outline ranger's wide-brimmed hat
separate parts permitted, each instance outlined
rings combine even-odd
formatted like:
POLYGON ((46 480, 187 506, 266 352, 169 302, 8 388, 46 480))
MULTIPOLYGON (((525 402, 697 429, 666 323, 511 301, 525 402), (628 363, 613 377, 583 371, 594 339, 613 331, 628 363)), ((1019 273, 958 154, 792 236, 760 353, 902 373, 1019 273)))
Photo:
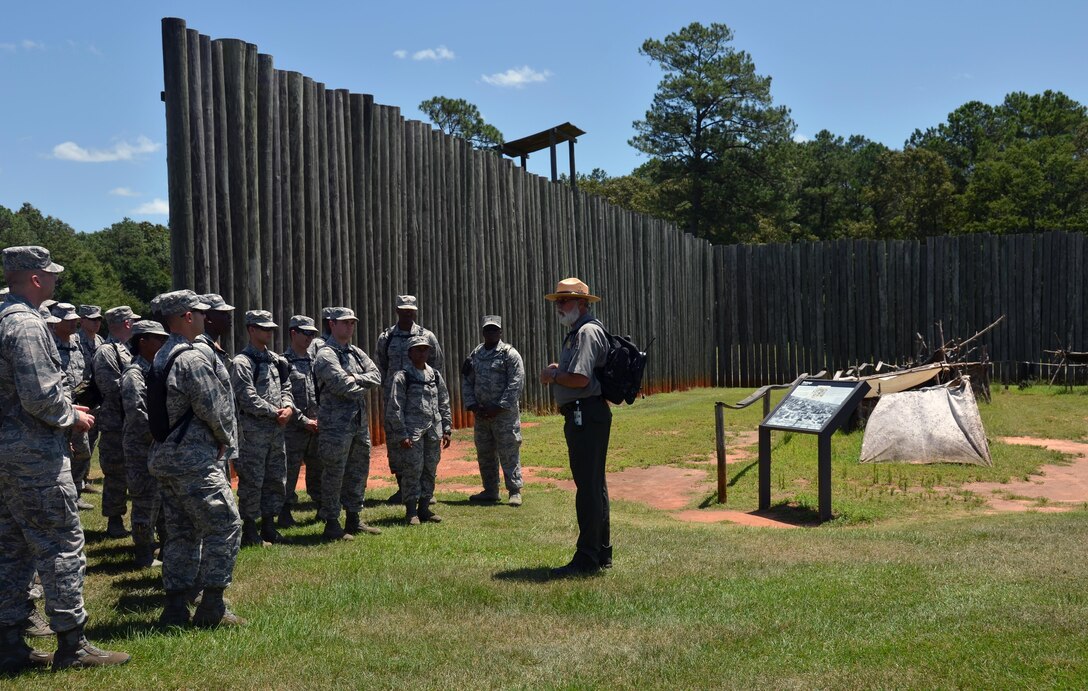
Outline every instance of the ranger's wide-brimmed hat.
POLYGON ((570 298, 585 299, 590 303, 594 303, 600 301, 600 297, 590 294, 589 288, 586 283, 575 277, 571 277, 558 282, 555 292, 545 296, 546 300, 553 301, 570 298))

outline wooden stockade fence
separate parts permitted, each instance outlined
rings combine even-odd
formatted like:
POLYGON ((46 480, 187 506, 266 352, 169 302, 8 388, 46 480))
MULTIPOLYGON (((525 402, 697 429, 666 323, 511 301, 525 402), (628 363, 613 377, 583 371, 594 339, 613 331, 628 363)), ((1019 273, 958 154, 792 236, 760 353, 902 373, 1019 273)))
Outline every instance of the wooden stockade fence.
MULTIPOLYGON (((443 346, 456 424, 470 421, 461 407, 459 366, 480 339, 481 317, 493 313, 503 315, 504 335, 524 356, 528 374, 523 406, 537 410, 551 405, 549 393, 536 379, 537 372, 557 356, 563 334, 545 295, 564 277, 579 276, 604 300, 594 309, 613 333, 630 335, 640 344, 655 338, 645 384, 650 392, 710 384, 714 359, 712 254, 709 245, 662 221, 624 210, 524 171, 494 152, 473 150, 468 143, 402 117, 398 108, 375 103, 372 96, 330 88, 298 73, 274 69, 272 58, 239 39, 211 39, 170 17, 162 22, 173 286, 218 293, 237 308, 233 351, 245 344, 244 309, 268 309, 282 326, 296 312, 318 318, 323 305, 350 305, 359 317, 356 342, 371 355, 379 332, 395 320, 395 295, 409 293, 420 298, 420 323, 435 332, 443 346)), ((376 398, 371 408, 374 440, 382 440, 376 398)), ((286 328, 282 328, 277 346, 285 347, 286 328)))
POLYGON ((1086 350, 1088 336, 1081 316, 1088 302, 1088 246, 1082 233, 1049 232, 1000 236, 975 234, 926 238, 925 242, 852 240, 784 245, 713 246, 718 301, 714 318, 716 342, 722 346, 714 383, 724 386, 753 386, 790 381, 801 372, 832 371, 860 363, 904 363, 917 350, 915 334, 920 333, 931 350, 939 346, 938 321, 946 338, 967 338, 1005 314, 1005 320, 983 339, 997 379, 1007 381, 1049 377, 1052 372, 1039 362, 1044 350, 1063 346, 1071 350, 1086 350))
MULTIPOLYGON (((645 382, 647 393, 707 385, 754 386, 792 381, 800 372, 832 371, 863 362, 902 362, 915 352, 915 332, 936 347, 938 319, 947 337, 966 337, 1005 313, 1007 319, 984 340, 999 379, 1046 375, 1033 368, 1047 349, 1088 350, 1081 314, 1088 301, 1086 240, 1082 233, 934 237, 922 241, 839 241, 785 245, 713 246, 655 218, 631 212, 527 172, 493 152, 473 150, 468 143, 401 116, 399 109, 273 66, 273 59, 239 39, 212 40, 175 19, 162 20, 174 286, 219 293, 238 308, 232 350, 245 344, 242 310, 269 309, 281 325, 297 312, 317 318, 323 305, 348 305, 359 315, 357 342, 371 355, 379 332, 395 320, 395 295, 410 292, 421 299, 420 323, 434 331, 446 350, 446 371, 457 425, 471 421, 460 404, 459 365, 479 340, 480 319, 491 312, 504 316, 504 337, 522 352, 528 376, 523 406, 543 411, 551 397, 534 375, 558 354, 563 331, 542 297, 563 277, 580 276, 604 299, 595 310, 614 333, 631 335, 641 345, 655 338, 645 382)), ((382 440, 377 400, 371 405, 374 439, 382 440)))

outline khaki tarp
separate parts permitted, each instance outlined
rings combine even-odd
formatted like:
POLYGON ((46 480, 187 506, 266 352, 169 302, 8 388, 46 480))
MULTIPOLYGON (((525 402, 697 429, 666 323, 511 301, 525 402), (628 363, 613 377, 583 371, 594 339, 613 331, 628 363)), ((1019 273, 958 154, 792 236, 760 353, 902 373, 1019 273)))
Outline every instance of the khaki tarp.
POLYGON ((988 445, 975 397, 967 377, 963 377, 962 384, 953 388, 941 386, 881 396, 867 423, 863 440, 860 459, 860 463, 894 462, 909 463, 929 463, 948 462, 992 466, 988 445))

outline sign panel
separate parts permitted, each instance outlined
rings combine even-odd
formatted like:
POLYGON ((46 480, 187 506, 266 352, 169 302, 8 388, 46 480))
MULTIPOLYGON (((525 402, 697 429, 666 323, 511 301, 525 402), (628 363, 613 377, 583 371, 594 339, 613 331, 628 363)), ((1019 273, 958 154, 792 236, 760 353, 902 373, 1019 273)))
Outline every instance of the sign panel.
POLYGON ((829 428, 841 412, 848 414, 859 401, 858 390, 863 385, 867 391, 868 387, 864 382, 821 380, 805 380, 792 389, 763 422, 761 426, 776 429, 818 434, 829 428))

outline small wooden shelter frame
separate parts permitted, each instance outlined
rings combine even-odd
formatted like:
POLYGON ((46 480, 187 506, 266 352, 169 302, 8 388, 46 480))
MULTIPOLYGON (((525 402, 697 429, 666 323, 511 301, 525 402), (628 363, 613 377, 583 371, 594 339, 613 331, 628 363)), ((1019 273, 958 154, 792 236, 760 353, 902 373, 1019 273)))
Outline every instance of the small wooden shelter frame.
POLYGON ((529 155, 546 148, 550 150, 551 182, 558 182, 557 157, 556 146, 563 141, 568 141, 570 177, 572 187, 576 188, 575 144, 579 136, 584 135, 585 131, 567 122, 548 129, 513 141, 502 144, 501 151, 504 155, 520 159, 521 167, 525 168, 529 155))

